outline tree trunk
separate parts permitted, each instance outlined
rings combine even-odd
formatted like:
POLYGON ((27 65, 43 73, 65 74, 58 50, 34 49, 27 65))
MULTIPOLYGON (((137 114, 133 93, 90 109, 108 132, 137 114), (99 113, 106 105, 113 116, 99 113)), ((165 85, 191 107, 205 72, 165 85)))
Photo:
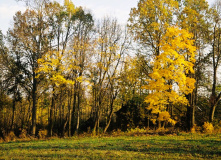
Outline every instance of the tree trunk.
POLYGON ((196 97, 195 92, 196 94, 195 88, 192 93, 191 93, 186 96, 189 102, 189 105, 187 107, 187 111, 186 115, 187 121, 186 119, 187 130, 190 131, 191 131, 191 130, 195 125, 195 95, 196 97))
POLYGON ((187 106, 186 120, 186 125, 187 129, 186 127, 187 131, 189 131, 191 130, 191 107, 189 106, 187 106))
POLYGON ((72 126, 71 128, 72 115, 72 110, 70 108, 69 112, 68 125, 68 136, 71 137, 71 130, 72 126))
POLYGON ((35 77, 35 72, 33 72, 33 84, 32 97, 33 101, 32 112, 32 136, 35 136, 36 134, 36 109, 37 111, 36 102, 37 100, 36 97, 37 92, 36 94, 37 88, 37 79, 35 77))
POLYGON ((158 129, 161 128, 161 122, 162 121, 158 120, 158 129))
POLYGON ((67 114, 66 119, 64 123, 62 132, 62 136, 65 136, 65 129, 68 122, 68 118, 69 114, 68 116, 67 114))
POLYGON ((214 118, 214 116, 216 105, 212 105, 210 109, 210 113, 209 120, 211 122, 213 122, 214 118))
MULTIPOLYGON (((68 117, 69 115, 68 120, 68 126, 69 124, 68 129, 68 136, 70 137, 71 136, 72 122, 72 116, 73 108, 75 107, 71 106, 72 102, 72 89, 70 95, 69 93, 69 97, 68 100, 69 98, 68 102, 69 100, 68 107, 69 110, 68 117)), ((74 98, 74 104, 75 102, 75 97, 74 98)), ((73 94, 75 95, 75 93, 73 94)))
POLYGON ((96 135, 97 125, 97 117, 95 120, 95 124, 93 130, 93 135, 96 135))
POLYGON ((76 98, 77 100, 76 95, 77 97, 76 90, 76 86, 74 89, 74 97, 72 110, 71 115, 72 113, 71 119, 69 119, 69 135, 71 136, 72 127, 74 123, 74 119, 72 118, 75 116, 76 102, 76 98))
POLYGON ((78 86, 78 91, 77 95, 78 99, 77 104, 77 120, 76 129, 75 133, 78 134, 79 130, 80 120, 80 106, 81 100, 80 89, 81 89, 80 85, 81 85, 79 81, 78 86))
POLYGON ((192 129, 195 125, 195 105, 193 105, 192 108, 192 114, 191 119, 192 117, 191 122, 191 127, 192 129))
MULTIPOLYGON (((53 92, 51 107, 50 110, 49 124, 48 129, 48 136, 50 136, 51 137, 53 133, 53 127, 54 113, 54 109, 55 103, 54 96, 55 96, 53 92)), ((54 88, 53 91, 54 93, 54 88)))
POLYGON ((148 109, 148 115, 147 126, 149 130, 150 128, 150 111, 148 109))
MULTIPOLYGON (((68 131, 68 135, 70 138, 71 135, 72 123, 71 124, 72 120, 72 109, 69 109, 69 113, 68 124, 68 128, 69 126, 68 131)), ((70 107, 71 107, 71 106, 70 105, 70 107)))
POLYGON ((218 52, 218 54, 219 54, 220 50, 219 46, 220 44, 219 45, 220 33, 218 39, 218 43, 217 45, 215 44, 216 42, 216 26, 214 27, 213 40, 213 58, 212 56, 213 60, 213 80, 212 93, 210 99, 210 110, 209 121, 212 122, 213 122, 215 110, 217 105, 220 98, 220 93, 217 98, 216 95, 216 89, 217 75, 217 71, 220 55, 219 55, 217 55, 217 61, 216 58, 216 53, 214 52, 218 52), (217 46, 218 46, 217 50, 216 51, 215 46, 217 46))
POLYGON ((12 118, 11 129, 12 131, 14 123, 15 111, 15 102, 16 104, 15 100, 15 96, 14 95, 12 108, 13 109, 12 114, 12 118))
POLYGON ((78 134, 79 130, 80 116, 80 108, 78 104, 77 111, 77 120, 76 129, 75 133, 78 134))
POLYGON ((99 106, 97 106, 97 109, 95 115, 96 115, 95 118, 95 124, 93 130, 93 134, 95 135, 99 133, 99 106))
POLYGON ((107 130, 108 129, 112 118, 113 112, 113 104, 111 107, 110 115, 109 113, 107 125, 105 126, 104 133, 105 134, 107 130))
POLYGON ((212 101, 215 103, 211 103, 210 113, 209 120, 211 122, 213 122, 214 118, 214 115, 216 107, 217 106, 219 101, 221 97, 221 91, 215 100, 212 101))

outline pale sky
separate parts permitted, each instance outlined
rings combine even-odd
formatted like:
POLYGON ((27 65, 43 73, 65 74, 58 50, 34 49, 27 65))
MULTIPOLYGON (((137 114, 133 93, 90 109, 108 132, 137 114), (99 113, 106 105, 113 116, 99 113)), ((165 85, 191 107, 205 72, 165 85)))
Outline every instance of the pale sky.
MULTIPOLYGON (((137 6, 138 0, 72 0, 75 5, 77 6, 81 6, 90 10, 95 17, 97 19, 101 18, 107 15, 109 15, 112 17, 116 17, 120 23, 125 24, 126 24, 127 20, 129 16, 130 9, 137 6)), ((16 0, 0 0, 0 28, 3 32, 5 34, 9 27, 12 26, 13 15, 19 10, 24 11, 25 9, 25 4, 22 2, 16 2, 16 0)), ((208 1, 210 5, 216 0, 208 0, 208 1)), ((58 2, 63 3, 64 0, 57 0, 58 2)))

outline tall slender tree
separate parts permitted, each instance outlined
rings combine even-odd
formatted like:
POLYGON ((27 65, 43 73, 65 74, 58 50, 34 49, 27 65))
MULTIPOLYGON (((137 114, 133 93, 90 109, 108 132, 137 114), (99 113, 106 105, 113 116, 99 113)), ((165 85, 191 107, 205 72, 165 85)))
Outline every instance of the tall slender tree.
POLYGON ((217 96, 217 71, 220 63, 221 57, 221 17, 221 3, 220 1, 216 1, 213 5, 211 14, 213 25, 211 33, 211 39, 212 53, 211 51, 212 59, 213 79, 212 86, 212 92, 210 98, 210 111, 209 120, 211 123, 214 119, 214 116, 215 110, 219 101, 221 97, 221 91, 217 96))

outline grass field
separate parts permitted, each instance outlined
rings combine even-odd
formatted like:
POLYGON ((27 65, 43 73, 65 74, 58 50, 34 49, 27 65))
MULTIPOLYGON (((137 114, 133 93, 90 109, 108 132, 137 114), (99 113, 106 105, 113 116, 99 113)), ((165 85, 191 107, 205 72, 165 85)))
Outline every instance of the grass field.
POLYGON ((182 134, 178 136, 176 135, 170 135, 162 136, 156 135, 134 136, 101 137, 82 137, 78 138, 76 137, 60 139, 43 140, 23 142, 21 141, 4 143, 0 143, 0 159, 221 159, 221 135, 182 134))

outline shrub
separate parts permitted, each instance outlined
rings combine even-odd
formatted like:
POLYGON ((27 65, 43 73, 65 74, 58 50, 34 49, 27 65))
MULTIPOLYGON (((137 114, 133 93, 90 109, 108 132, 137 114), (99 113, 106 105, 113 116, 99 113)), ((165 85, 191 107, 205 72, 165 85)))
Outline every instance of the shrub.
POLYGON ((39 129, 38 134, 39 139, 45 139, 46 138, 48 133, 47 134, 47 130, 40 130, 39 129))
POLYGON ((196 133, 196 125, 194 125, 190 130, 191 133, 196 133))
POLYGON ((4 141, 1 137, 0 139, 0 143, 3 143, 4 141))
POLYGON ((213 133, 214 129, 213 125, 212 124, 208 122, 204 122, 203 128, 203 132, 206 133, 213 133))
POLYGON ((119 129, 115 130, 114 129, 111 133, 112 136, 118 136, 125 135, 125 133, 119 129))
POLYGON ((142 135, 147 133, 147 130, 145 128, 141 128, 135 127, 137 128, 127 130, 127 134, 130 135, 142 135))
POLYGON ((220 134, 221 132, 221 119, 220 121, 216 121, 214 125, 214 132, 220 134))
POLYGON ((27 133, 26 129, 22 129, 20 135, 19 133, 19 138, 24 139, 28 138, 27 137, 27 133))
POLYGON ((15 141, 16 139, 16 137, 13 131, 11 131, 7 134, 4 134, 4 140, 7 142, 11 141, 15 141))

